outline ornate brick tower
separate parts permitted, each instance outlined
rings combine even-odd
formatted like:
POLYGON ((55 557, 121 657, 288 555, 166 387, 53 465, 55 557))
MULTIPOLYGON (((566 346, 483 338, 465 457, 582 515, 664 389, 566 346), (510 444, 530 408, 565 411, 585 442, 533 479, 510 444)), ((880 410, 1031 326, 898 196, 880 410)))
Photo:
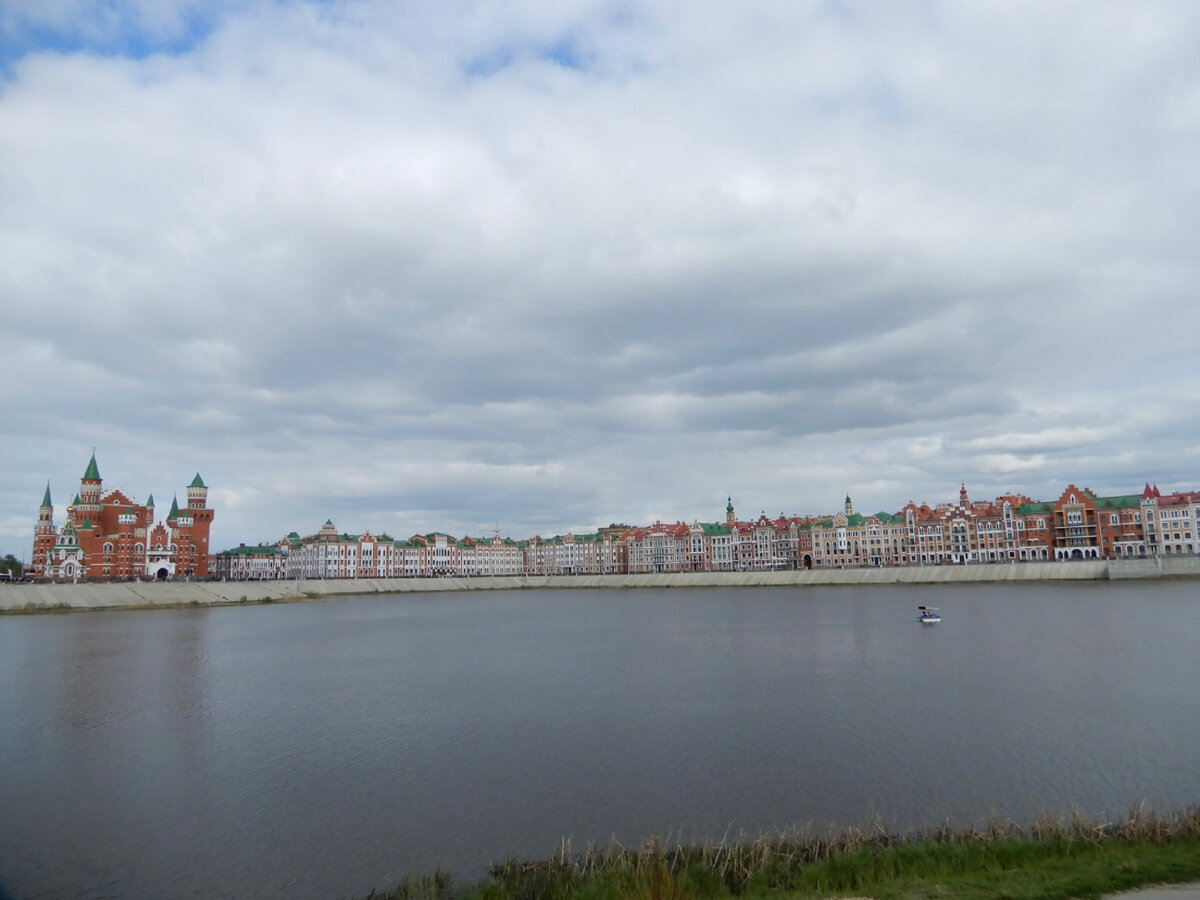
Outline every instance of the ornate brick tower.
POLYGON ((53 523, 53 506, 48 482, 45 493, 38 515, 38 520, 35 527, 32 560, 32 574, 37 578, 44 577, 45 564, 56 542, 57 533, 53 523))

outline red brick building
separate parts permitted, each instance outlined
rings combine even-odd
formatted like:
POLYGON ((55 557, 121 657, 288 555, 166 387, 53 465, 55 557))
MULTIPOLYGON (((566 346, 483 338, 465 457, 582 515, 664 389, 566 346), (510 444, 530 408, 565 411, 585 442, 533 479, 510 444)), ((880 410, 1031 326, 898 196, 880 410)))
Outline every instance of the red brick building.
POLYGON ((207 507, 207 488, 198 473, 186 489, 186 506, 181 510, 175 497, 165 520, 155 521, 155 504, 151 495, 143 505, 118 489, 105 494, 94 454, 81 480, 75 499, 67 508, 67 518, 61 530, 56 528, 49 484, 46 489, 35 528, 31 569, 36 578, 63 581, 147 578, 160 579, 188 576, 205 577, 208 573, 209 534, 214 512, 207 507))

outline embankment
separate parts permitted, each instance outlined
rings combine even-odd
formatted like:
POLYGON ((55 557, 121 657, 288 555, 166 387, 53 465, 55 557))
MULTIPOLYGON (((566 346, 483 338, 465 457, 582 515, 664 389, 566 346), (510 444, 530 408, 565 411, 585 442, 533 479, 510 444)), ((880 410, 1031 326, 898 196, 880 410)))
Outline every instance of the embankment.
POLYGON ((1200 557, 1182 557, 1145 560, 1048 562, 954 566, 927 566, 900 568, 582 576, 527 576, 415 579, 292 580, 260 582, 221 582, 215 581, 0 585, 0 612, 38 612, 79 610, 138 609, 310 600, 353 594, 529 589, 666 588, 927 584, 958 584, 1004 582, 1073 581, 1200 577, 1200 557))

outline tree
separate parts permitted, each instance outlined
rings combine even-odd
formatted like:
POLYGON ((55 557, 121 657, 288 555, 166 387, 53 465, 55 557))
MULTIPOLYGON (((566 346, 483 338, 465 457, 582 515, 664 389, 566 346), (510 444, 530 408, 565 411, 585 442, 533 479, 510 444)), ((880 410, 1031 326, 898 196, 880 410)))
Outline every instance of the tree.
POLYGON ((6 554, 0 561, 0 573, 7 573, 14 579, 22 578, 23 572, 23 564, 11 554, 6 554))

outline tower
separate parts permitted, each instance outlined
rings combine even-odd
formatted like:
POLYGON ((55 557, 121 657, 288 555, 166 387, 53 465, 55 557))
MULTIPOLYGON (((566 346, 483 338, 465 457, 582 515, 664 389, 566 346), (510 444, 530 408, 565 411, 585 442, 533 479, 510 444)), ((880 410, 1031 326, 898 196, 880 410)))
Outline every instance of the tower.
POLYGON ((50 559, 50 555, 57 540, 57 536, 53 521, 53 508, 49 483, 47 484, 43 500, 38 513, 38 519, 35 527, 32 557, 32 567, 34 577, 43 577, 50 559))
POLYGON ((192 510, 203 509, 206 507, 207 487, 202 480, 198 472, 187 488, 187 507, 192 510))
POLYGON ((102 480, 99 473, 94 452, 80 482, 79 499, 75 506, 77 516, 90 516, 95 519, 99 518, 101 498, 102 480))
POLYGON ((726 514, 726 525, 730 526, 734 525, 736 520, 735 517, 734 509, 731 498, 730 496, 727 501, 726 514))

